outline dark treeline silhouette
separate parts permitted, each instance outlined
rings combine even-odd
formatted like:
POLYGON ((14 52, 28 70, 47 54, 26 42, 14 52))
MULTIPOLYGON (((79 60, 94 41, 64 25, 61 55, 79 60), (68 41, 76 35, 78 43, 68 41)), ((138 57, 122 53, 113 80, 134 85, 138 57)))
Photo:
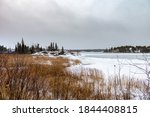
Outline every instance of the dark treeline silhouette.
MULTIPOLYGON (((59 49, 59 48, 57 44, 58 43, 50 42, 50 44, 46 47, 48 48, 44 48, 38 44, 39 43, 30 46, 26 45, 23 39, 23 37, 20 43, 19 41, 15 46, 15 50, 14 50, 10 48, 9 49, 3 45, 0 45, 0 53, 10 53, 25 54, 31 54, 42 51, 59 51, 60 56, 61 54, 65 54, 64 48, 63 45, 61 49, 59 49)), ((127 46, 112 47, 108 49, 99 49, 83 50, 77 50, 80 51, 97 51, 97 52, 101 51, 105 52, 120 53, 150 53, 150 46, 131 46, 125 45, 127 46)))
MULTIPOLYGON (((23 38, 20 44, 19 41, 15 47, 15 53, 22 54, 30 54, 31 52, 31 54, 36 52, 45 51, 59 51, 59 47, 58 47, 57 43, 51 42, 47 48, 43 48, 43 47, 39 45, 41 44, 37 44, 33 45, 30 47, 25 44, 23 38)), ((60 54, 64 54, 64 48, 62 47, 60 54)))
POLYGON ((121 53, 149 53, 150 51, 150 46, 121 46, 119 47, 112 47, 109 49, 105 49, 104 53, 105 52, 111 52, 118 53, 116 52, 121 53))
POLYGON ((59 54, 64 54, 65 52, 64 53, 64 48, 63 46, 61 50, 60 51, 58 46, 57 43, 52 42, 46 47, 48 48, 43 48, 43 47, 39 45, 41 44, 37 44, 39 43, 30 46, 26 45, 23 39, 23 37, 21 41, 22 42, 17 42, 16 46, 15 44, 15 49, 13 50, 14 49, 9 49, 6 47, 2 45, 0 45, 0 53, 9 53, 24 54, 32 54, 37 52, 46 51, 59 51, 59 54))
POLYGON ((62 48, 59 54, 61 55, 65 54, 63 45, 62 48))
POLYGON ((23 38, 20 44, 19 41, 15 47, 15 53, 22 54, 28 54, 32 53, 30 54, 37 52, 39 52, 44 50, 46 49, 41 47, 43 46, 40 47, 40 44, 36 44, 31 46, 30 47, 25 44, 23 38))
POLYGON ((30 47, 25 44, 23 38, 20 44, 19 41, 15 47, 15 53, 22 54, 28 54, 32 53, 30 54, 37 52, 43 51, 46 49, 41 47, 40 48, 40 44, 37 44, 33 45, 30 47))
POLYGON ((47 49, 49 51, 58 51, 59 49, 57 43, 51 42, 47 49))
POLYGON ((2 45, 2 47, 0 44, 0 53, 3 53, 8 51, 8 49, 2 45))

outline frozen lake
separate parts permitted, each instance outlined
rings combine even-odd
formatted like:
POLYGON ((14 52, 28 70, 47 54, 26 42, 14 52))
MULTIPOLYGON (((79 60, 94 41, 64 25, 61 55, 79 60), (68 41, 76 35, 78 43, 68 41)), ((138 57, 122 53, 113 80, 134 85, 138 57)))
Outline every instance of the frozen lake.
POLYGON ((142 59, 142 60, 146 58, 149 59, 150 59, 150 53, 107 53, 93 52, 82 52, 81 55, 85 57, 100 58, 104 58, 119 59, 131 59, 129 60, 134 59, 138 59, 138 60, 142 59))
POLYGON ((129 78, 134 78, 143 79, 143 80, 147 79, 146 73, 150 71, 150 54, 134 53, 109 53, 91 52, 81 52, 81 56, 78 58, 80 59, 82 63, 81 65, 73 66, 71 69, 76 72, 81 72, 79 71, 83 68, 94 68, 99 70, 102 71, 102 72, 106 78, 113 77, 116 75, 125 76, 126 76, 129 78))

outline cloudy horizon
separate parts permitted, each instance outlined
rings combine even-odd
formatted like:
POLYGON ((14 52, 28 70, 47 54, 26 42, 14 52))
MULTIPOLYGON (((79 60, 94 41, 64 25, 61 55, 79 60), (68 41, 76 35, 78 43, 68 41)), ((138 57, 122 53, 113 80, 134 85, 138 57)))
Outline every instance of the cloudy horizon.
POLYGON ((0 0, 0 45, 4 45, 8 47, 13 47, 18 41, 20 42, 23 36, 25 42, 30 45, 32 44, 39 43, 43 46, 47 46, 51 42, 55 42, 59 44, 57 45, 63 46, 68 49, 89 49, 108 48, 113 46, 128 45, 150 45, 150 0, 12 0, 0 0))

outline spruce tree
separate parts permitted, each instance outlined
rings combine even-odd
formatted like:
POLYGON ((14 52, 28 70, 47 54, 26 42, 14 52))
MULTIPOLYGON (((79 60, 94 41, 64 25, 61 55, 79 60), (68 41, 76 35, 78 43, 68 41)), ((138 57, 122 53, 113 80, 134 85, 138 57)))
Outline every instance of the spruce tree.
POLYGON ((56 42, 55 45, 55 51, 58 51, 58 46, 56 42))
POLYGON ((62 55, 66 52, 64 52, 64 47, 62 46, 61 52, 58 54, 62 55))
POLYGON ((23 38, 22 37, 21 46, 21 54, 25 54, 25 46, 23 38))

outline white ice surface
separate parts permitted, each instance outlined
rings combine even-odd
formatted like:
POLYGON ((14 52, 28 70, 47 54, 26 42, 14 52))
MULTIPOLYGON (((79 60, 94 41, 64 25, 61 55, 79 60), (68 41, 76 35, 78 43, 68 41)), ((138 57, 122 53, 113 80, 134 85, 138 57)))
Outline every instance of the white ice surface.
POLYGON ((147 79, 146 72, 150 71, 150 65, 149 61, 143 60, 141 59, 149 58, 149 55, 146 56, 146 57, 141 54, 117 54, 94 53, 84 53, 80 55, 82 56, 73 57, 69 56, 69 58, 78 59, 81 61, 81 64, 76 66, 73 66, 69 69, 74 72, 80 72, 82 68, 94 68, 99 70, 103 72, 104 76, 107 78, 112 77, 115 75, 126 76, 129 78, 134 78, 143 79, 143 80, 147 79), (99 56, 99 54, 103 55, 101 56, 99 56))

